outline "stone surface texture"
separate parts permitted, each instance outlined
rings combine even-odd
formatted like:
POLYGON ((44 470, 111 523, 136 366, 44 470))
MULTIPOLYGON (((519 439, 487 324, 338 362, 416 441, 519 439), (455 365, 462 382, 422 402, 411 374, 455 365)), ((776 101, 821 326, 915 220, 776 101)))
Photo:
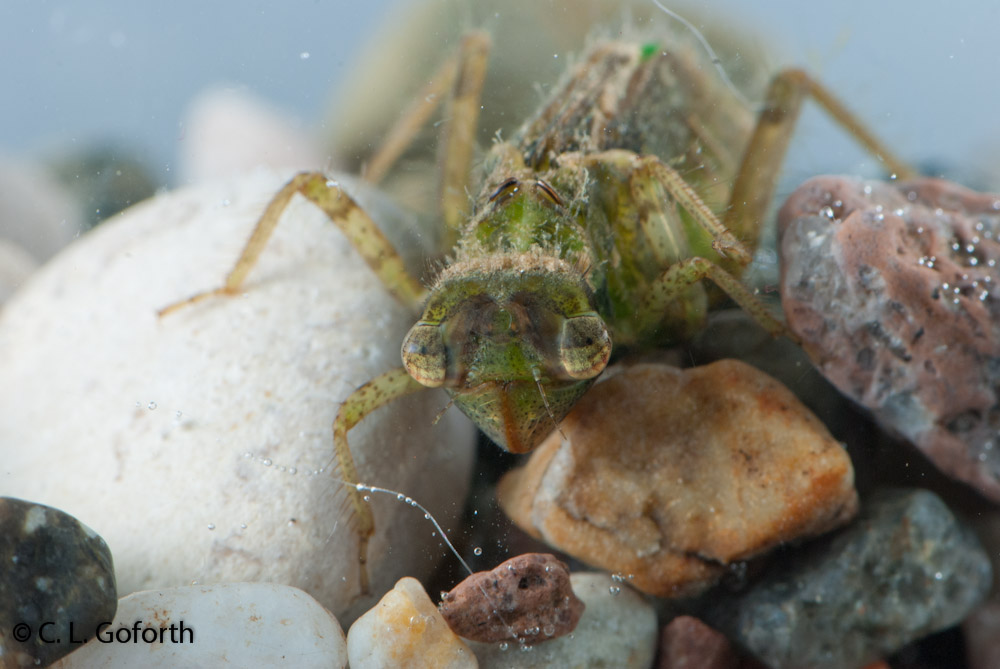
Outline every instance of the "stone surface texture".
POLYGON ((189 586, 172 589, 134 593, 120 600, 117 613, 110 626, 86 630, 92 640, 55 665, 55 669, 89 669, 95 667, 122 669, 133 667, 164 669, 175 667, 262 667, 291 666, 305 668, 343 669, 347 664, 346 643, 343 631, 337 619, 303 591, 287 586, 264 583, 229 583, 210 586, 189 586), (116 635, 114 643, 106 641, 111 634, 116 635))
POLYGON ((451 629, 420 583, 415 579, 407 577, 398 581, 394 588, 384 595, 377 605, 357 619, 349 630, 347 642, 349 661, 352 669, 391 669, 396 668, 459 669, 474 668, 479 666, 470 648, 451 629))
POLYGON ((740 594, 716 600, 703 618, 774 669, 815 667, 852 669, 888 656, 910 642, 959 623, 988 593, 992 580, 990 561, 970 529, 962 524, 936 495, 926 490, 881 490, 865 502, 856 521, 836 535, 825 537, 771 565, 765 575, 740 594))
POLYGON ((570 575, 566 564, 551 555, 534 553, 516 556, 499 565, 493 570, 472 574, 447 593, 443 593, 439 609, 451 628, 460 636, 480 642, 515 641, 524 638, 528 643, 535 644, 563 636, 574 630, 583 612, 584 605, 574 594, 570 585, 570 575))
MULTIPOLYGON (((309 202, 294 199, 238 297, 210 299, 158 319, 157 310, 195 293, 221 286, 266 204, 291 175, 261 171, 245 177, 159 196, 94 229, 36 273, 0 314, 0 494, 32 498, 68 511, 102 534, 114 553, 119 592, 233 581, 264 581, 299 586, 347 623, 377 599, 360 599, 357 540, 346 490, 333 463, 332 424, 340 402, 359 385, 400 364, 399 346, 414 317, 394 300, 335 226, 309 202)), ((380 410, 348 434, 362 479, 412 495, 449 528, 464 502, 472 458, 472 426, 454 410, 432 425, 447 399, 427 391, 380 410)), ((372 495, 376 529, 369 551, 373 595, 388 590, 403 574, 428 575, 445 553, 418 511, 388 495, 372 495)), ((422 240, 389 231, 406 225, 371 194, 359 199, 423 268, 422 240)))
POLYGON ((664 365, 638 364, 597 384, 576 406, 561 426, 566 439, 556 432, 536 451, 526 466, 505 476, 498 492, 503 509, 520 527, 582 561, 628 577, 632 585, 653 595, 672 596, 696 594, 719 579, 730 563, 759 555, 782 543, 824 532, 849 520, 857 507, 851 464, 843 449, 787 389, 766 375, 739 361, 727 360, 683 371, 664 365))
POLYGON ((930 179, 894 184, 823 176, 805 183, 789 199, 780 212, 783 306, 790 328, 801 338, 815 365, 846 395, 871 411, 883 427, 908 438, 946 474, 964 481, 995 501, 1000 501, 1000 299, 1000 196, 977 193, 947 182, 930 179))
POLYGON ((0 642, 0 668, 46 665, 77 648, 70 636, 71 628, 86 629, 110 619, 115 613, 117 597, 112 556, 103 539, 73 517, 57 509, 18 499, 0 497, 0 642))
POLYGON ((725 636, 713 629, 697 618, 690 616, 678 616, 669 622, 661 631, 657 669, 740 669, 740 659, 725 636))
POLYGON ((653 666, 658 632, 656 615, 651 605, 637 592, 606 574, 581 572, 570 575, 571 586, 586 607, 575 630, 568 635, 540 644, 505 642, 488 644, 469 641, 483 669, 498 669, 510 667, 525 669, 556 667, 563 669, 639 669, 653 666))

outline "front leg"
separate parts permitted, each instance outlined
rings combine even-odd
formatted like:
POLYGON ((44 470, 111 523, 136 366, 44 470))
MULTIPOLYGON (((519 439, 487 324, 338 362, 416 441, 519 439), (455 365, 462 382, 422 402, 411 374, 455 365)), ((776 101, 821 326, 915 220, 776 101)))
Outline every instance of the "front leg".
POLYGON ((659 277, 650 286, 642 301, 641 309, 650 314, 662 314, 673 300, 685 297, 688 286, 704 279, 710 279, 757 322, 773 336, 785 335, 797 343, 799 339, 788 330, 784 324, 770 313, 764 303, 725 269, 711 261, 700 257, 693 257, 672 265, 659 277))
POLYGON ((351 502, 357 522, 356 530, 359 542, 360 587, 363 595, 369 594, 370 581, 367 566, 367 549, 369 540, 374 533, 374 519, 369 505, 357 487, 360 480, 347 439, 347 433, 364 418, 379 408, 425 387, 418 383, 402 368, 397 368, 381 375, 358 388, 341 405, 333 424, 334 449, 340 472, 341 479, 348 487, 348 496, 351 502))
POLYGON ((299 173, 277 193, 268 205, 253 231, 234 267, 228 274, 222 287, 203 292, 163 308, 158 312, 161 317, 183 307, 214 296, 230 296, 238 293, 267 243, 286 208, 296 194, 301 194, 325 212, 331 221, 337 225, 391 293, 402 303, 416 310, 423 297, 424 289, 421 283, 407 271, 402 258, 368 214, 345 192, 325 175, 318 172, 299 173))

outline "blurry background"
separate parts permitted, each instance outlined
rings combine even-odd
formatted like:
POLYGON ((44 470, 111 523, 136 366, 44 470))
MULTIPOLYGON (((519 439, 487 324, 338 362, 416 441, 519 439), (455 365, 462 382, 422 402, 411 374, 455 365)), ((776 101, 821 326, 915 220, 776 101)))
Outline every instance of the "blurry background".
MULTIPOLYGON (((332 1, 311 0, 144 3, 116 0, 74 3, 45 0, 16 0, 0 6, 0 78, 4 93, 0 114, 0 161, 63 163, 88 151, 89 168, 73 162, 68 169, 78 180, 102 161, 133 159, 143 167, 152 187, 177 186, 192 178, 177 168, 190 137, 186 113, 198 93, 220 85, 265 101, 284 114, 289 123, 328 138, 338 122, 337 110, 351 107, 337 88, 359 67, 358 52, 381 24, 409 22, 401 8, 415 3, 402 0, 332 1)), ((851 0, 818 4, 787 0, 713 0, 699 4, 702 15, 745 33, 772 54, 772 66, 801 65, 816 73, 905 158, 982 187, 1000 144, 1000 41, 996 37, 1000 4, 985 0, 958 3, 851 0)), ((795 155, 785 179, 793 184, 817 171, 854 172, 861 156, 811 108, 793 146, 795 155)), ((508 2, 477 4, 497 15, 512 11, 508 2)), ((570 0, 562 1, 576 20, 587 20, 570 0)), ((328 163, 330 150, 319 142, 315 150, 328 163)), ((566 58, 572 51, 553 48, 551 56, 566 58)), ((425 39, 447 41, 446 37, 428 33, 425 39)), ((685 6, 673 2, 670 6, 684 14, 685 6)))

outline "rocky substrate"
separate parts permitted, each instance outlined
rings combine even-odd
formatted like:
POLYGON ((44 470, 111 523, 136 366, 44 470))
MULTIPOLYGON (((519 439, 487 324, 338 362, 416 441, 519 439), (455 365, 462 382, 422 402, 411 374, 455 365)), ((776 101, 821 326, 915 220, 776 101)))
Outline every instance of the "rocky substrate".
MULTIPOLYGON (((470 492, 472 429, 434 392, 381 409, 349 434, 363 481, 400 494, 369 489, 377 531, 370 548, 371 593, 360 593, 356 523, 333 465, 330 426, 338 403, 356 386, 398 364, 398 345, 412 317, 388 295, 325 217, 296 200, 246 283, 245 293, 210 299, 160 319, 156 309, 221 283, 262 208, 289 174, 265 172, 157 197, 82 238, 33 275, 0 312, 0 555, 17 567, 0 572, 2 666, 216 666, 222 657, 238 664, 293 662, 297 666, 853 667, 901 655, 913 642, 962 624, 971 664, 985 668, 996 654, 996 599, 989 599, 998 537, 995 505, 960 491, 886 432, 921 436, 845 390, 884 427, 879 430, 812 369, 791 342, 763 340, 740 316, 717 315, 690 350, 666 360, 623 363, 604 376, 567 418, 560 432, 512 468, 487 449, 470 492), (438 519, 477 574, 458 574, 440 533, 411 501, 438 519), (49 632, 74 631, 48 644, 49 632)), ((915 344, 891 328, 917 311, 885 302, 889 315, 844 339, 855 351, 839 357, 895 393, 887 381, 910 378, 891 365, 907 363, 890 349, 898 338, 923 376, 906 388, 910 396, 981 398, 993 297, 961 293, 941 309, 968 311, 971 358, 954 370, 936 353, 950 341, 943 314, 925 324, 915 344), (951 374, 977 367, 966 385, 933 377, 917 352, 951 374)), ((838 387, 843 365, 824 362, 822 340, 796 323, 834 322, 838 302, 806 321, 790 319, 806 349, 838 387)), ((958 451, 978 474, 966 479, 989 496, 985 441, 972 441, 958 451)), ((371 194, 381 224, 401 235, 412 224, 371 194)), ((989 422, 989 406, 965 404, 982 414, 963 434, 977 436, 989 422)), ((952 440, 960 431, 954 420, 920 419, 952 440)), ((968 192, 917 189, 968 208, 968 192)), ((883 290, 894 266, 859 275, 883 290)), ((401 242, 419 267, 426 257, 413 238, 401 242)), ((960 238, 964 219, 931 213, 943 227, 950 220, 960 238)), ((989 268, 992 251, 979 249, 976 266, 989 268)), ((835 227, 851 217, 816 215, 835 227)))

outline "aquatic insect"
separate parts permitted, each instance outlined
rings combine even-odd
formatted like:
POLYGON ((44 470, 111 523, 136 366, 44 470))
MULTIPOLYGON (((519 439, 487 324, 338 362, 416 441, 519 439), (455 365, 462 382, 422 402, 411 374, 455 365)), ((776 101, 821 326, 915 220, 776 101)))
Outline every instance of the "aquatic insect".
MULTIPOLYGON (((448 85, 452 88, 443 141, 440 213, 454 248, 429 289, 407 271, 400 256, 362 207, 322 173, 297 174, 270 202, 224 286, 167 307, 161 314, 214 295, 237 294, 290 200, 298 193, 312 201, 340 228, 394 296, 421 314, 401 345, 403 367, 383 373, 345 399, 334 422, 334 445, 342 479, 351 485, 360 483, 347 440, 349 430, 379 407, 424 387, 440 387, 498 445, 516 454, 530 451, 552 430, 603 371, 614 350, 647 348, 696 332, 709 306, 707 278, 774 335, 785 334, 783 326, 739 279, 751 256, 802 101, 809 95, 900 178, 912 172, 879 144, 829 93, 799 69, 783 71, 772 80, 757 118, 731 86, 720 80, 697 50, 656 39, 602 41, 589 46, 540 108, 509 141, 496 141, 478 170, 470 170, 479 105, 491 41, 484 33, 471 33, 405 115, 369 164, 368 177, 384 173, 433 111, 433 102, 448 85)), ((363 591, 367 591, 366 550, 375 523, 358 484, 350 491, 357 520, 363 591)))

